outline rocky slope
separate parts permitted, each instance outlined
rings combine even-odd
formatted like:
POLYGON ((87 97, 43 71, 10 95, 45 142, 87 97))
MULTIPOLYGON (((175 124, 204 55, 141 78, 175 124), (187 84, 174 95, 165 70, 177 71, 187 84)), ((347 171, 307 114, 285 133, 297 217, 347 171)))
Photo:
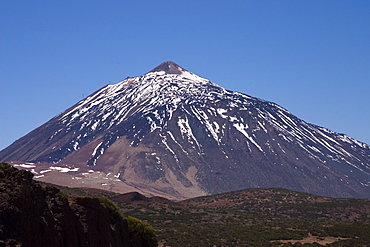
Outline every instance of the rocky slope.
POLYGON ((32 179, 33 174, 27 171, 19 170, 0 162, 0 246, 21 246, 25 247, 42 246, 79 246, 83 247, 104 246, 144 246, 141 238, 130 238, 128 228, 127 222, 112 214, 112 212, 97 199, 86 197, 69 197, 58 189, 51 186, 42 186, 37 182, 32 179))
POLYGON ((144 75, 126 79, 114 85, 107 85, 60 114, 0 152, 0 161, 15 161, 16 165, 33 171, 38 179, 63 185, 99 187, 118 192, 138 191, 147 195, 159 195, 174 199, 180 199, 253 187, 282 187, 327 196, 370 198, 370 147, 349 137, 303 121, 276 104, 236 92, 229 91, 184 69, 172 62, 165 62, 144 75))

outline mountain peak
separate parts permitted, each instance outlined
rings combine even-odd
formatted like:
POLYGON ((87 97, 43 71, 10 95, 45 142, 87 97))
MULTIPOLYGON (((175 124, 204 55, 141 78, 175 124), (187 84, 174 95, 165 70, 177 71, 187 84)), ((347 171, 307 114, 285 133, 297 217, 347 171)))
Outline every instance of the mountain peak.
POLYGON ((167 61, 162 63, 152 70, 149 72, 156 72, 163 71, 168 74, 182 74, 184 70, 185 71, 187 71, 175 63, 171 61, 167 61))
POLYGON ((130 77, 116 84, 105 86, 53 118, 0 152, 0 161, 14 161, 13 165, 32 170, 36 178, 46 182, 60 181, 62 185, 71 183, 75 186, 86 186, 85 182, 99 174, 90 186, 120 192, 137 191, 149 195, 163 196, 178 200, 201 195, 218 193, 252 187, 278 187, 304 191, 309 193, 330 196, 370 198, 370 147, 349 137, 301 120, 277 104, 225 89, 210 81, 182 68, 169 60, 161 64, 150 72, 138 77, 130 77))

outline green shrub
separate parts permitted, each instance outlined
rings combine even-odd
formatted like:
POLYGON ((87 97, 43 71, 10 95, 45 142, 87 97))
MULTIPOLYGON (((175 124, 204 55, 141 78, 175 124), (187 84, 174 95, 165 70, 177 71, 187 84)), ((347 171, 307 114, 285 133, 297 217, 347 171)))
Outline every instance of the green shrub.
POLYGON ((111 201, 108 199, 104 197, 93 197, 99 200, 101 204, 105 206, 109 211, 113 218, 117 220, 122 221, 124 220, 124 216, 120 208, 111 201))
POLYGON ((60 196, 64 197, 65 198, 69 198, 69 195, 65 192, 60 190, 57 194, 60 196))
POLYGON ((158 242, 156 236, 155 230, 149 223, 145 222, 142 221, 134 217, 128 216, 126 219, 128 223, 129 233, 130 236, 136 236, 143 237, 147 242, 148 246, 153 247, 154 247, 158 246, 158 242))
POLYGON ((10 168, 13 166, 10 164, 5 162, 1 162, 0 165, 0 170, 5 170, 10 168))

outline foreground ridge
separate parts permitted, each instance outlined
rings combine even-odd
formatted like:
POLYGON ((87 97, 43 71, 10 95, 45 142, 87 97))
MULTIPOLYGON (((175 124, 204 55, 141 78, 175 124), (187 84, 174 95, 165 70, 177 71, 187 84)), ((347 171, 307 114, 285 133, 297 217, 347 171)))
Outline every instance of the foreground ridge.
POLYGON ((33 180, 31 172, 18 170, 5 163, 0 163, 0 195, 1 199, 0 206, 0 246, 22 246, 26 247, 41 246, 79 246, 84 247, 113 246, 157 246, 157 242, 155 238, 138 234, 133 236, 128 223, 119 208, 106 198, 100 197, 71 197, 55 187, 51 185, 43 185, 33 180))

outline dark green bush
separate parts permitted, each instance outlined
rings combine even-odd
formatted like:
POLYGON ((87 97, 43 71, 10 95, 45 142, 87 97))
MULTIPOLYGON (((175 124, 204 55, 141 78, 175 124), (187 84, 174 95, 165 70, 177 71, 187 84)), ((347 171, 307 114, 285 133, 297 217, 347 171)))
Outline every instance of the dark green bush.
POLYGON ((5 162, 1 162, 0 164, 0 168, 1 170, 5 170, 10 168, 13 166, 10 164, 5 162))
POLYGON ((147 242, 148 246, 153 247, 154 247, 158 246, 158 242, 156 236, 155 229, 148 223, 140 220, 134 217, 128 216, 126 219, 128 223, 129 233, 130 236, 139 236, 144 238, 147 242))
POLYGON ((124 220, 124 216, 121 210, 118 206, 108 199, 104 197, 93 197, 99 200, 101 204, 105 206, 109 211, 113 218, 117 220, 122 221, 124 220))
POLYGON ((60 197, 61 196, 65 198, 69 198, 69 196, 66 192, 62 191, 60 191, 57 193, 60 197))

